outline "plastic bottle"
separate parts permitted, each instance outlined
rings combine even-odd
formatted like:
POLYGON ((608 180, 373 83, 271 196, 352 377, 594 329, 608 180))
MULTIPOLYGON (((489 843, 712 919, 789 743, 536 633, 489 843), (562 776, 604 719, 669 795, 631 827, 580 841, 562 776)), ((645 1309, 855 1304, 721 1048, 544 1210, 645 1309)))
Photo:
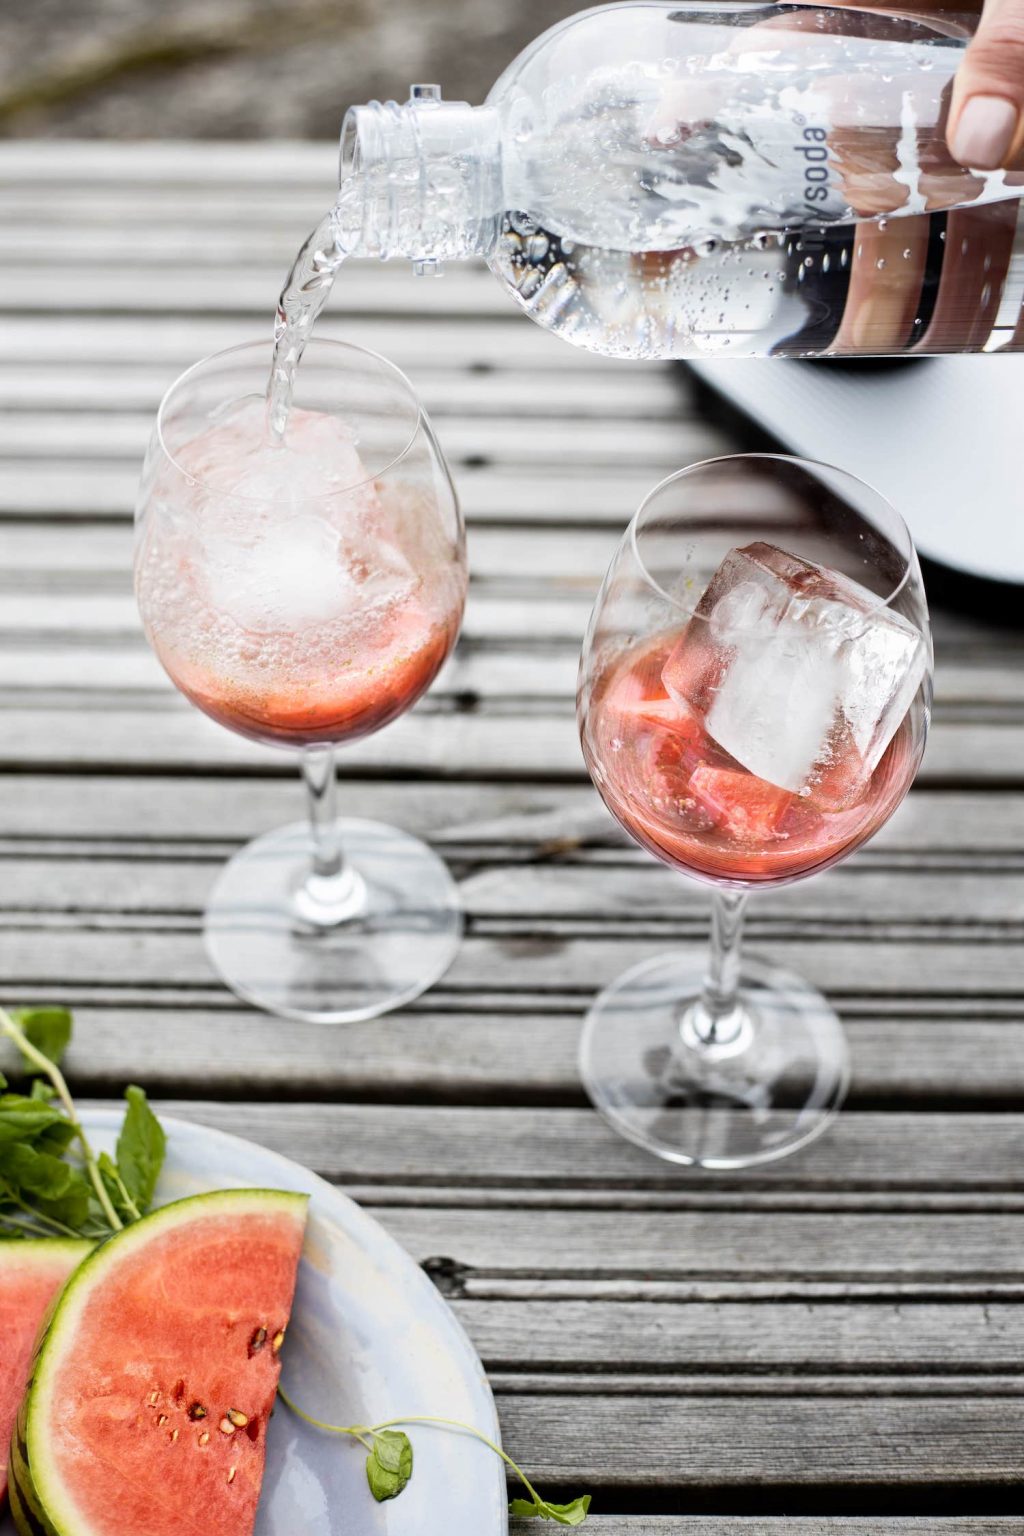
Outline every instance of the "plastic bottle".
POLYGON ((952 161, 944 142, 950 83, 968 39, 948 26, 847 10, 639 1, 586 11, 545 32, 508 67, 481 106, 443 101, 437 86, 414 86, 409 100, 352 107, 342 128, 341 188, 333 226, 339 250, 347 255, 409 258, 423 274, 447 262, 481 257, 531 319, 577 345, 614 356, 642 358, 783 353, 798 356, 1021 349, 1024 242, 1020 235, 1024 174, 969 172, 952 161))

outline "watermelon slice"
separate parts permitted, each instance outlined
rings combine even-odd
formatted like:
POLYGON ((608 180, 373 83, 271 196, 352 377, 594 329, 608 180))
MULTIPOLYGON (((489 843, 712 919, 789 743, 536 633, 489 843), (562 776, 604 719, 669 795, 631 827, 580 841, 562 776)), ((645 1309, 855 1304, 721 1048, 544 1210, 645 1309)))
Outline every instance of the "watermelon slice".
POLYGON ((690 777, 689 791, 730 836, 740 840, 760 842, 771 840, 795 797, 790 792, 776 787, 745 771, 735 771, 700 764, 690 777))
POLYGON ((41 1325, 54 1298, 71 1274, 91 1251, 92 1244, 74 1240, 42 1239, 0 1241, 0 1431, 0 1504, 6 1492, 8 1447, 28 1380, 33 1352, 41 1325))
POLYGON ((26 1536, 252 1536, 264 1469, 266 1432, 280 1370, 280 1352, 292 1303, 306 1217, 306 1196, 263 1190, 235 1190, 187 1199, 165 1207, 112 1238, 79 1268, 56 1307, 40 1349, 11 1450, 10 1499, 17 1530, 26 1536))

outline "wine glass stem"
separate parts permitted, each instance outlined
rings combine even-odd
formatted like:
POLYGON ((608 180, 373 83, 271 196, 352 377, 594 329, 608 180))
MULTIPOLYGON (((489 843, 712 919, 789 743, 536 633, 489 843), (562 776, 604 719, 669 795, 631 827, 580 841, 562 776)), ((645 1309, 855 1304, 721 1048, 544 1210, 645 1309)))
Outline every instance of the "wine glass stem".
POLYGON ((305 748, 301 755, 301 770, 306 790, 313 856, 311 867, 304 882, 295 894, 295 907, 302 919, 322 927, 334 926, 355 916, 365 905, 366 892, 362 877, 345 859, 338 828, 335 756, 333 746, 305 748))
POLYGON ((747 892, 716 890, 713 897, 711 933, 707 968, 701 997, 686 1009, 681 1022, 684 1038, 688 1046, 729 1053, 746 1047, 752 1025, 738 997, 743 923, 747 898, 747 892))
POLYGON ((307 747, 302 754, 301 763, 306 792, 313 847, 313 872, 317 877, 328 879, 338 876, 344 867, 344 860, 337 829, 337 809, 336 771, 334 748, 328 747, 307 747))

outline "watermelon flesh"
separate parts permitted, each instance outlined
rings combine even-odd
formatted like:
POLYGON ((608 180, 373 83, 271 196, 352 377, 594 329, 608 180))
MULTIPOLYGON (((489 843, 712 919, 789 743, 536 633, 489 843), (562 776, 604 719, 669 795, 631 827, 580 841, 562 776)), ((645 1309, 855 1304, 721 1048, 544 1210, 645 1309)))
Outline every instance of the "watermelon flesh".
POLYGON ((6 1493, 8 1448, 28 1380, 33 1353, 42 1323, 55 1297, 70 1275, 91 1251, 91 1243, 72 1240, 0 1240, 0 1413, 0 1505, 6 1493))
POLYGON ((266 1433, 280 1371, 280 1354, 292 1304, 306 1217, 307 1197, 280 1192, 240 1190, 195 1197, 163 1208, 105 1243, 79 1270, 54 1311, 19 1419, 11 1457, 11 1506, 19 1532, 27 1536, 252 1536, 264 1470, 266 1433))

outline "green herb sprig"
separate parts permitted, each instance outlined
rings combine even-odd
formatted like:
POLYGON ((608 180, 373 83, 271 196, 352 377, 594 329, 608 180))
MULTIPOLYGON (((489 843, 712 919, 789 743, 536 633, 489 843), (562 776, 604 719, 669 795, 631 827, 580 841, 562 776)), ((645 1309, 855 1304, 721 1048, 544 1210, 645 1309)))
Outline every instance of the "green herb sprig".
POLYGON ((278 1395, 284 1404, 303 1421, 327 1433, 356 1440, 367 1450, 367 1480, 374 1499, 381 1502, 397 1497, 406 1487, 412 1476, 414 1460, 411 1441, 397 1426, 425 1425, 444 1428, 476 1439, 497 1455, 525 1487, 530 1499, 513 1499, 509 1506, 510 1514, 523 1518, 541 1518, 566 1526, 578 1526, 585 1522, 591 1503, 591 1495, 583 1495, 566 1504, 555 1504, 542 1498, 517 1463, 496 1443, 480 1430, 459 1421, 434 1416, 414 1415, 393 1418, 372 1426, 331 1424, 306 1413, 279 1385, 278 1395))
POLYGON ((7 1080, 0 1073, 0 1237, 72 1237, 100 1241, 141 1217, 150 1206, 165 1155, 166 1137, 141 1088, 129 1087, 126 1092, 126 1110, 113 1159, 106 1152, 97 1157, 81 1123, 59 1064, 72 1036, 72 1015, 63 1007, 0 1011, 0 1036, 16 1046, 32 1085, 28 1096, 8 1091, 7 1080))

